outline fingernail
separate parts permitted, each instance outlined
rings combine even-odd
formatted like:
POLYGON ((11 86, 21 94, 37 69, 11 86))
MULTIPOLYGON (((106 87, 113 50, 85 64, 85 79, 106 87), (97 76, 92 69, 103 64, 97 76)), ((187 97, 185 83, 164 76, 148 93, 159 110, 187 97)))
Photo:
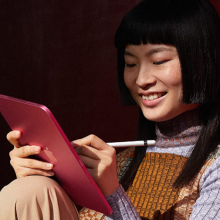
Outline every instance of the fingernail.
POLYGON ((46 164, 45 163, 45 167, 48 169, 52 169, 53 165, 54 164, 48 164, 50 163, 46 164))
POLYGON ((41 148, 39 146, 35 146, 34 149, 34 150, 37 154, 39 152, 41 148))
POLYGON ((72 141, 71 143, 74 148, 77 147, 79 147, 79 144, 78 146, 77 141, 72 141))
POLYGON ((20 135, 20 131, 16 130, 14 130, 13 133, 13 135, 15 138, 19 136, 20 135))

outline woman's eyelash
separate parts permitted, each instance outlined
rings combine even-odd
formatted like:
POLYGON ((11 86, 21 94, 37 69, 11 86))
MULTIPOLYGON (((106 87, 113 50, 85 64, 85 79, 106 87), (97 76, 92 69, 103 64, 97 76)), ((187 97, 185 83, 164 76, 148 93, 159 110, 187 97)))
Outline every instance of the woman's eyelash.
POLYGON ((167 62, 169 60, 162 60, 164 61, 153 62, 153 64, 158 65, 160 65, 167 62))
POLYGON ((136 66, 136 64, 129 64, 125 63, 125 66, 131 68, 136 66))
MULTIPOLYGON (((169 61, 170 60, 161 60, 163 61, 153 62, 154 65, 160 65, 169 61)), ((131 64, 125 63, 125 67, 131 68, 136 66, 136 64, 131 64)))

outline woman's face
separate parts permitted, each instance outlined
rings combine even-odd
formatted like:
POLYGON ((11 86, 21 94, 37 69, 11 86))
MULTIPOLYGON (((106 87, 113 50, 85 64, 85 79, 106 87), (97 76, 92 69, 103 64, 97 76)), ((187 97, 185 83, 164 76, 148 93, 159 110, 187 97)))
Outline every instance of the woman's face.
POLYGON ((196 108, 200 104, 185 104, 181 103, 182 95, 182 82, 180 62, 176 48, 170 45, 156 44, 142 44, 140 45, 128 45, 125 50, 125 62, 124 77, 125 83, 135 101, 140 107, 145 117, 149 120, 159 122, 169 120, 186 111, 196 108))

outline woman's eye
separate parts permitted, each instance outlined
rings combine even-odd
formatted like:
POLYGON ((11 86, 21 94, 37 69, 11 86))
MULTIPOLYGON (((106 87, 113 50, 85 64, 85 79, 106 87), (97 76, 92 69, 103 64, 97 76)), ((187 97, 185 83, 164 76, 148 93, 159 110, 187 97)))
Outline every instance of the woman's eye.
POLYGON ((136 64, 129 64, 125 63, 125 67, 131 68, 136 66, 136 64))
POLYGON ((154 65, 160 65, 167 62, 169 60, 162 60, 164 61, 153 62, 154 65))

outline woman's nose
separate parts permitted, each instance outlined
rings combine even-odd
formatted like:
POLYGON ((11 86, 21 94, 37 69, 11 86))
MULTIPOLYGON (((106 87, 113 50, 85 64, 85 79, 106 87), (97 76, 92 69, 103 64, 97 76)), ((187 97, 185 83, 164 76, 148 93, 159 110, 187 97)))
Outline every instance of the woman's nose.
POLYGON ((139 69, 138 75, 136 80, 136 84, 140 87, 143 88, 147 87, 156 83, 156 79, 153 74, 152 70, 149 68, 143 67, 139 69))

